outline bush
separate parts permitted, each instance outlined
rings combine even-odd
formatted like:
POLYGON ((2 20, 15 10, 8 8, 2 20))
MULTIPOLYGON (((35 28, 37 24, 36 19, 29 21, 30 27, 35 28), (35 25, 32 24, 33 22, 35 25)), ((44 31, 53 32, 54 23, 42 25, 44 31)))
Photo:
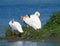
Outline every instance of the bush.
POLYGON ((5 32, 6 37, 11 37, 12 33, 11 29, 9 27, 6 31, 6 34, 5 32))

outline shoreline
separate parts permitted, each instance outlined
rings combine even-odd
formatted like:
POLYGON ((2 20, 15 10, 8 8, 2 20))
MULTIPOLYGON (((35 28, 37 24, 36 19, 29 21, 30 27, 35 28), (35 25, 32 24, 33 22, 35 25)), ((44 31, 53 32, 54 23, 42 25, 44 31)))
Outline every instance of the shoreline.
POLYGON ((51 40, 56 41, 60 41, 60 38, 51 38, 53 37, 49 38, 45 38, 35 39, 31 38, 33 39, 26 39, 19 37, 13 37, 15 38, 9 37, 0 37, 0 41, 3 40, 10 41, 8 42, 20 41, 47 41, 51 40))

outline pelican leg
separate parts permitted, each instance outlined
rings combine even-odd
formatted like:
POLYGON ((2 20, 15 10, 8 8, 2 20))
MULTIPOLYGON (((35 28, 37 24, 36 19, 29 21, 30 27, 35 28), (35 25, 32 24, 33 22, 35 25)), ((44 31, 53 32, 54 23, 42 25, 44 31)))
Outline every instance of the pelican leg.
POLYGON ((12 32, 12 38, 14 38, 14 32, 12 32))
POLYGON ((13 30, 12 32, 12 38, 14 38, 14 34, 15 34, 13 30))

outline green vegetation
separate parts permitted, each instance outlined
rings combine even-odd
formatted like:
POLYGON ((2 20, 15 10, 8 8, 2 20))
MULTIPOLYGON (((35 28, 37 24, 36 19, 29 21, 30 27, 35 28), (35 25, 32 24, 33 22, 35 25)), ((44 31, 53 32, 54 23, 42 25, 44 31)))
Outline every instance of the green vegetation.
MULTIPOLYGON (((31 39, 29 40, 34 39, 51 39, 49 38, 56 39, 60 39, 60 12, 56 13, 54 13, 51 17, 49 21, 47 21, 47 23, 41 28, 43 29, 35 30, 33 28, 29 27, 24 27, 23 25, 23 28, 24 32, 20 38, 24 39, 28 39, 26 40, 31 39)), ((6 33, 6 37, 10 37, 12 32, 11 31, 10 29, 7 29, 6 33)), ((14 33, 17 35, 14 36, 18 37, 18 35, 17 34, 20 34, 18 33, 14 33)))
POLYGON ((6 33, 6 37, 11 37, 12 32, 10 28, 7 29, 5 35, 6 33))
POLYGON ((49 37, 53 37, 58 39, 59 38, 60 40, 60 12, 56 13, 54 13, 51 17, 49 21, 48 21, 44 27, 44 29, 46 29, 49 35, 49 37))

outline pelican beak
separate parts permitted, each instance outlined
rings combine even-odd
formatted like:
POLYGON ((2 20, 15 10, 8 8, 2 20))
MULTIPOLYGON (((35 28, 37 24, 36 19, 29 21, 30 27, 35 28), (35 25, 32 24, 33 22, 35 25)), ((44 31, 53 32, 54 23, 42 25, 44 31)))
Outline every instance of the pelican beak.
POLYGON ((23 16, 22 15, 19 19, 19 20, 23 20, 23 16))

